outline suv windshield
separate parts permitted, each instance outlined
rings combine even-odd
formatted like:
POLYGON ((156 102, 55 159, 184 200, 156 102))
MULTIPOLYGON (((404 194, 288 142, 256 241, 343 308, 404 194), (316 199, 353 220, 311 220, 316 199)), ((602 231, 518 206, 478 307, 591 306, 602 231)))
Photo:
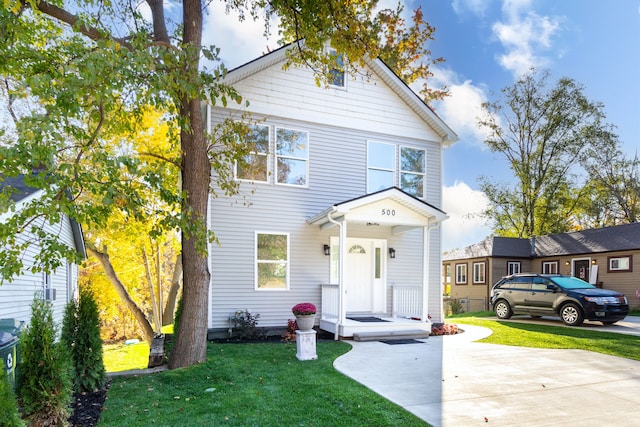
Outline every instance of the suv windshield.
POLYGON ((596 287, 582 280, 575 277, 564 276, 562 277, 554 277, 550 280, 557 284, 561 287, 565 289, 583 289, 594 288, 596 287))

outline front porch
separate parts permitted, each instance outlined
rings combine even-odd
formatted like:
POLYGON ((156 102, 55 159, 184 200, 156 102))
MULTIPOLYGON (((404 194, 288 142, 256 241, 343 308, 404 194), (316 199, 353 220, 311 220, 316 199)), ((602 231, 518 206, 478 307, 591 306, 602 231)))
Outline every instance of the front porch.
POLYGON ((428 319, 420 320, 422 293, 421 288, 416 286, 391 286, 391 313, 379 313, 347 312, 345 318, 340 322, 339 309, 339 285, 326 284, 322 287, 322 305, 319 329, 334 333, 337 339, 372 340, 416 338, 427 338, 431 331, 431 323, 428 319))

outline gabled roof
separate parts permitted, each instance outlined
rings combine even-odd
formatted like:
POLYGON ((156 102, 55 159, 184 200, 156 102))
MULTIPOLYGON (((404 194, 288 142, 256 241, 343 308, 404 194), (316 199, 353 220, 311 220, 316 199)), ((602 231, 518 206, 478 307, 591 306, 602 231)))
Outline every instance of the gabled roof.
POLYGON ((531 245, 529 239, 512 238, 495 236, 491 236, 480 242, 464 248, 446 252, 443 256, 443 260, 466 259, 474 258, 497 257, 529 258, 532 254, 531 245))
MULTIPOLYGON (((24 181, 24 175, 20 175, 16 177, 0 177, 0 191, 2 191, 6 188, 10 188, 14 190, 10 196, 10 200, 16 203, 25 202, 31 197, 39 197, 39 193, 43 190, 29 186, 24 181)), ((76 249, 83 259, 87 258, 82 230, 80 224, 74 219, 69 217, 74 242, 76 249)))
POLYGON ((481 242, 464 248, 446 252, 443 256, 443 260, 466 259, 484 257, 503 257, 524 258, 558 256, 575 255, 632 250, 640 250, 640 222, 615 226, 544 236, 540 236, 529 239, 500 237, 491 236, 481 242), (536 247, 532 254, 531 250, 532 246, 536 247))
MULTIPOLYGON (((306 221, 310 224, 317 225, 325 227, 331 224, 329 216, 338 221, 363 207, 370 206, 382 201, 392 201, 398 205, 414 214, 414 217, 402 216, 398 215, 398 218, 388 217, 388 221, 383 224, 379 223, 375 225, 385 225, 397 227, 399 231, 404 227, 424 226, 424 224, 433 222, 438 223, 448 218, 447 214, 440 209, 428 203, 405 192, 397 187, 391 187, 386 189, 341 202, 336 203, 306 221)), ((356 221, 361 222, 366 221, 359 217, 356 221)))
MULTIPOLYGON (((379 77, 417 114, 442 138, 442 143, 448 146, 458 140, 458 136, 436 113, 391 70, 387 64, 379 58, 373 59, 366 57, 365 64, 379 77)), ((288 44, 229 71, 223 80, 225 84, 232 85, 250 76, 279 63, 286 61, 286 55, 287 51, 293 49, 294 44, 288 44)))

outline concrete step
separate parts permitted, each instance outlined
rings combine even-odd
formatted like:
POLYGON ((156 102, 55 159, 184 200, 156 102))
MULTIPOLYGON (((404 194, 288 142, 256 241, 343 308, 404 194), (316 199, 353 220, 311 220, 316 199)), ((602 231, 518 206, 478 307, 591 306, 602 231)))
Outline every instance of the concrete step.
POLYGON ((429 332, 422 330, 400 330, 396 331, 384 331, 362 332, 354 332, 353 337, 354 341, 373 341, 397 339, 424 339, 429 337, 429 332))

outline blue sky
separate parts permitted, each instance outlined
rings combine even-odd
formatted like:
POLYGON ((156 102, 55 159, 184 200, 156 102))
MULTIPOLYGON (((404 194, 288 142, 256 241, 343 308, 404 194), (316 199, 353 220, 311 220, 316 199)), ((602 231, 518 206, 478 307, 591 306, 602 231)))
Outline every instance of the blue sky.
MULTIPOLYGON (((457 132, 461 139, 444 152, 444 209, 451 217, 443 224, 443 251, 472 244, 491 234, 489 228, 478 218, 469 216, 481 210, 487 200, 478 190, 478 177, 483 175, 497 181, 509 181, 511 176, 507 163, 484 148, 482 134, 475 124, 481 102, 492 99, 502 88, 513 83, 518 76, 532 67, 551 70, 552 78, 569 77, 584 85, 586 94, 590 99, 604 104, 608 122, 615 125, 626 152, 631 155, 635 153, 640 132, 640 75, 640 0, 428 0, 404 2, 408 12, 421 5, 426 20, 436 28, 435 39, 429 46, 434 57, 442 56, 446 61, 435 69, 434 81, 448 85, 452 96, 435 106, 439 115, 457 132)), ((210 7, 204 34, 205 43, 215 44, 222 48, 221 55, 227 67, 231 68, 253 59, 276 45, 276 36, 265 40, 262 24, 246 21, 240 25, 233 17, 225 16, 222 2, 213 2, 210 7)), ((380 6, 394 7, 396 0, 382 0, 380 6)))

